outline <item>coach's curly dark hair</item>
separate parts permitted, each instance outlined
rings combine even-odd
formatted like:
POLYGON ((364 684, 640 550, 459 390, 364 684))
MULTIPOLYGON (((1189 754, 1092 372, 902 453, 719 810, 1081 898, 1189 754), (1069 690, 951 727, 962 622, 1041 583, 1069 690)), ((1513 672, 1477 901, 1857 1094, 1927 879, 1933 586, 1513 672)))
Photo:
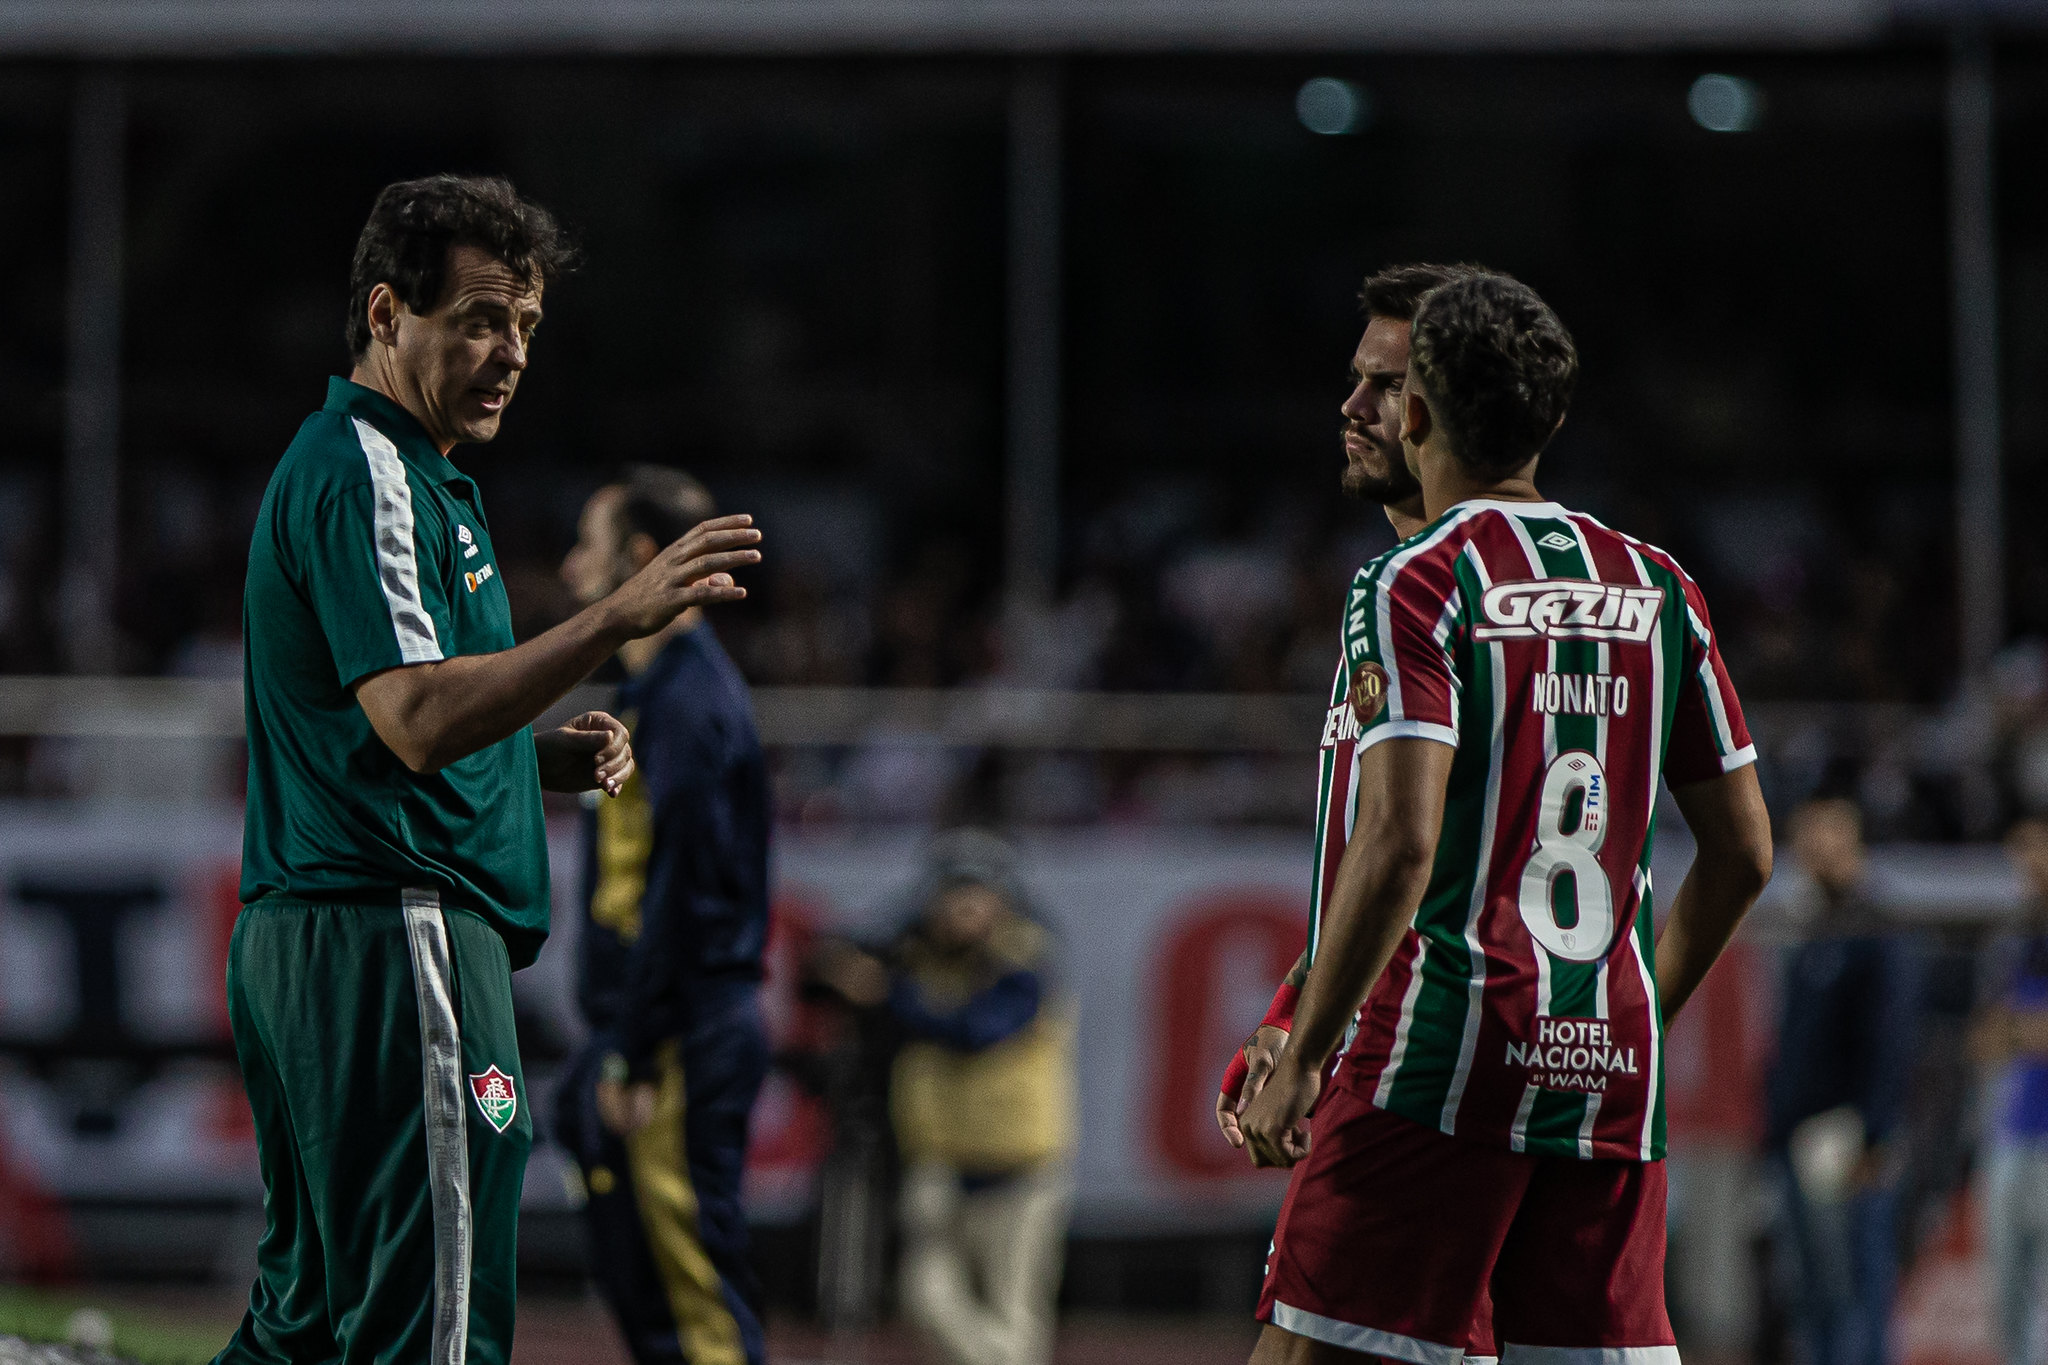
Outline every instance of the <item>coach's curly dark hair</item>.
POLYGON ((1510 474, 1543 451, 1566 413, 1577 379, 1578 361, 1573 340, 1561 321, 1532 289, 1512 277, 1496 273, 1472 273, 1433 289, 1423 300, 1412 325, 1411 364, 1459 460, 1474 473, 1495 478, 1510 474))
POLYGON ((361 359, 372 340, 367 315, 369 295, 377 283, 387 283, 409 310, 420 314, 432 309, 443 288, 448 250, 455 245, 476 245, 519 274, 546 284, 575 267, 579 253, 549 211, 519 196, 511 183, 503 178, 442 174, 388 185, 379 193, 357 244, 351 269, 349 314, 345 334, 352 358, 361 359))

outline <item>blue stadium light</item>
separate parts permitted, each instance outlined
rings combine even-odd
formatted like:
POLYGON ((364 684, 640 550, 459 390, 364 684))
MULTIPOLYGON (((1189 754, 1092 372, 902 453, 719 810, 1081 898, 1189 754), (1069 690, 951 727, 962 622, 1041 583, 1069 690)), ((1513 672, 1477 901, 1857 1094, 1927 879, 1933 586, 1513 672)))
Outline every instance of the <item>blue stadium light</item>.
POLYGON ((1694 121, 1705 130, 1723 133, 1749 132, 1759 124, 1764 101, 1762 92, 1753 82, 1728 74, 1708 73, 1699 76, 1690 88, 1687 104, 1694 121))
POLYGON ((1307 80, 1299 90, 1294 104, 1301 123, 1310 131, 1320 135, 1344 135, 1358 132, 1370 118, 1370 102, 1365 90, 1353 82, 1334 77, 1321 76, 1307 80))

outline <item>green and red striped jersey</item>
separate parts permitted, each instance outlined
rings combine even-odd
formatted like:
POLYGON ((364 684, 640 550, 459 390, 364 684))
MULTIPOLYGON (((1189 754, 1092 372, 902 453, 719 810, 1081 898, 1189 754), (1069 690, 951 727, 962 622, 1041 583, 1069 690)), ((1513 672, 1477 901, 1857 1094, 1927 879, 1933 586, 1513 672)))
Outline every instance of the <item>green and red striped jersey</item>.
POLYGON ((1540 1155, 1655 1160, 1664 1154, 1662 1021, 1655 982, 1650 862, 1658 787, 1712 778, 1756 758, 1699 589, 1671 556, 1553 503, 1465 502, 1360 571, 1347 595, 1340 666, 1323 732, 1311 949, 1355 813, 1358 757, 1389 737, 1428 738, 1456 748, 1432 878, 1411 926, 1367 1000, 1343 1065, 1380 1107, 1449 1133, 1540 1155))

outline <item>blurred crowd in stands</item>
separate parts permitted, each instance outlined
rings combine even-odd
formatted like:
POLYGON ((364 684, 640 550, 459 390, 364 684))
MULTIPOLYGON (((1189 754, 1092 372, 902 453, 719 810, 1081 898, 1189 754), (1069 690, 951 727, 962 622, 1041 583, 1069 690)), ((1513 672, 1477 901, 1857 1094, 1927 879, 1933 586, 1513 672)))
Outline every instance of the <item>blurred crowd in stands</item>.
MULTIPOLYGON (((1326 688, 1338 602, 1353 571, 1392 542, 1376 513, 1306 489, 1277 490, 1263 505, 1238 506, 1219 484, 1157 482, 1075 519, 1062 550, 1067 568, 1058 600, 1035 610, 1005 603, 988 539, 942 522, 908 536, 879 494, 778 484, 725 488, 726 504, 758 511, 778 547, 746 607, 721 614, 716 625, 755 686, 1012 687, 1315 694, 1326 688)), ((1986 689, 1962 689, 1944 643, 1955 631, 1941 533, 1899 509, 1823 513, 1791 494, 1674 506, 1565 483, 1555 494, 1675 550, 1702 581, 1766 757, 1771 799, 1780 812, 1821 787, 1851 781, 1877 838, 1993 838, 2015 814, 2048 810, 2048 640, 2027 634, 2005 650, 1986 689), (1896 521, 1896 556, 1859 552, 1896 521)), ((882 733, 856 749, 781 754, 783 817, 798 820, 1184 821, 1291 825, 1309 819, 1308 790, 1290 756, 997 755, 940 749, 882 733)), ((265 470, 186 477, 172 467, 133 475, 117 610, 126 672, 238 677, 241 562, 265 470)), ((47 487, 0 479, 0 673, 46 673, 62 669, 61 594, 52 574, 47 487)), ((516 547, 502 568, 523 636, 538 632, 571 610, 555 569, 580 492, 571 476, 502 475, 478 459, 500 546, 516 547)))
MULTIPOLYGON (((1064 593, 1040 620, 1006 621, 992 548, 973 534, 937 532, 904 543, 871 501, 735 488, 726 501, 762 512, 771 530, 787 528, 747 610, 727 614, 720 624, 756 685, 955 686, 982 683, 1145 691, 1318 692, 1327 687, 1338 600, 1357 567, 1392 542, 1376 513, 1301 489, 1249 510, 1223 506, 1228 492, 1191 482, 1150 487, 1083 516, 1067 537, 1064 593)), ((1892 559, 1845 552, 1790 499, 1710 506, 1681 522, 1640 501, 1612 509, 1596 496, 1586 504, 1633 532, 1675 550, 1707 587, 1726 651, 1748 697, 1760 700, 1937 703, 1954 681, 1939 643, 1955 630, 1943 566, 1932 552, 1892 559)), ((167 469, 135 476, 127 519, 140 524, 125 549, 116 605, 124 673, 237 675, 242 562, 267 469, 253 468, 185 478, 167 469)), ((0 673, 44 673, 62 670, 62 608, 47 487, 0 479, 0 673)), ((578 501, 555 490, 494 489, 488 457, 473 457, 500 521, 507 490, 520 515, 516 534, 499 533, 515 608, 528 634, 570 609, 553 573, 578 501)), ((2040 688, 2030 673, 2012 685, 2040 688)))

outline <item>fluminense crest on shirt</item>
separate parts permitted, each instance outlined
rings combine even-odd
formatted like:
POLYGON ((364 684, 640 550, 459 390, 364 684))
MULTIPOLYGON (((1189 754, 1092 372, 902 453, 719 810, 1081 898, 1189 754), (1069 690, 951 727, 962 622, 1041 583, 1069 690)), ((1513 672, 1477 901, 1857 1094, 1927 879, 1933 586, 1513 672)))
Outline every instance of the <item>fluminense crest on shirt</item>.
POLYGON ((517 1109, 517 1099, 513 1078, 493 1064, 485 1073, 469 1075, 470 1085, 480 1111, 497 1132, 502 1133, 514 1119, 517 1109))

